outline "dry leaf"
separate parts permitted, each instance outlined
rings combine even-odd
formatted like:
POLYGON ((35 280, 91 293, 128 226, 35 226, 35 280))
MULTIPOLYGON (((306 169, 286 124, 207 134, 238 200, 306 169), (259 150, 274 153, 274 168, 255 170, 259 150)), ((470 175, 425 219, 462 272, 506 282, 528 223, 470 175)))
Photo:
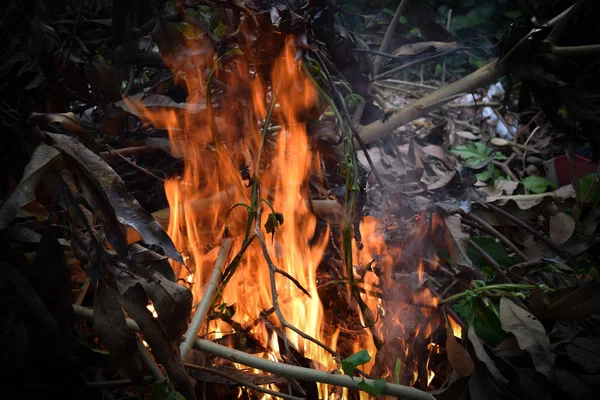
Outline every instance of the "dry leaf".
POLYGON ((550 217, 549 228, 550 237, 553 243, 560 245, 564 243, 573 235, 575 228, 576 223, 572 217, 564 212, 561 212, 557 214, 550 217))
POLYGON ((466 349, 456 341, 451 328, 447 329, 446 349, 448 360, 457 374, 463 378, 472 374, 474 367, 474 363, 466 349))

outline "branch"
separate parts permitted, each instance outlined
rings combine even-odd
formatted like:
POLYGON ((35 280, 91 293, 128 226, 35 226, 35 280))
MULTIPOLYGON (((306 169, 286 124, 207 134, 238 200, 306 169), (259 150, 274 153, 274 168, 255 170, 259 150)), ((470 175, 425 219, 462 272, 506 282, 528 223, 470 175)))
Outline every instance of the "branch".
MULTIPOLYGON (((370 379, 362 379, 334 373, 280 363, 271 361, 220 345, 204 339, 196 339, 193 345, 195 349, 238 363, 284 377, 307 381, 324 383, 356 390, 360 389, 358 385, 362 382, 371 385, 375 382, 370 379)), ((399 397, 409 400, 436 400, 432 395, 412 387, 387 383, 381 388, 381 394, 399 397)), ((73 305, 74 311, 76 316, 89 321, 93 321, 93 309, 73 305)), ((136 322, 127 317, 126 322, 128 328, 139 332, 140 329, 136 322)))
POLYGON ((181 357, 184 361, 189 354, 193 345, 193 341, 197 336, 203 322, 206 316, 214 298, 220 282, 222 269, 225 264, 233 243, 233 239, 225 239, 218 254, 211 277, 210 278, 203 296, 196 310, 191 322, 185 335, 185 339, 180 346, 181 357))
POLYGON ((484 84, 500 76, 504 73, 504 65, 499 65, 495 59, 484 67, 461 79, 439 89, 410 104, 394 114, 385 122, 379 120, 362 127, 359 132, 364 142, 369 143, 390 134, 394 130, 414 120, 424 116, 430 112, 451 101, 461 94, 470 92, 484 84))
POLYGON ((574 56, 578 56, 594 54, 600 53, 600 43, 595 45, 570 46, 551 46, 551 52, 556 56, 565 57, 574 56))

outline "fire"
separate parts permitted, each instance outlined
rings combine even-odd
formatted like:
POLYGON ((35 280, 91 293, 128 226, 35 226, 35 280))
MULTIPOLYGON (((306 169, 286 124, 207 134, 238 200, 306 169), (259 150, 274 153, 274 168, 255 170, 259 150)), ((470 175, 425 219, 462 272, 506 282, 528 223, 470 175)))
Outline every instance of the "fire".
MULTIPOLYGON (((191 284, 196 304, 201 299, 219 250, 219 245, 225 237, 235 238, 229 259, 239 252, 247 234, 248 209, 240 203, 250 206, 252 189, 249 178, 256 174, 260 197, 268 200, 268 207, 263 202, 261 226, 268 253, 278 269, 292 276, 309 292, 309 297, 281 273, 275 274, 278 304, 286 321, 335 351, 342 334, 347 334, 349 329, 331 326, 332 321, 327 321, 317 288, 317 272, 329 240, 329 230, 317 227, 317 220, 307 206, 309 174, 320 171, 319 155, 310 149, 303 118, 319 106, 318 94, 296 59, 294 38, 280 36, 272 42, 282 46, 270 70, 248 62, 247 57, 223 56, 219 62, 213 52, 199 51, 192 61, 169 60, 177 81, 187 85, 188 104, 206 102, 207 108, 202 112, 194 113, 177 110, 149 110, 138 104, 127 104, 141 110, 147 120, 155 126, 167 129, 172 146, 184 156, 185 166, 182 175, 165 182, 165 190, 171 211, 168 232, 186 261, 189 271, 178 263, 172 266, 180 278, 191 284), (282 214, 284 222, 271 237, 262 227, 272 207, 275 212, 282 214), (263 145, 261 131, 265 124, 273 125, 274 120, 282 129, 269 135, 263 145), (214 69, 212 87, 207 87, 206 70, 214 69), (272 119, 268 121, 268 110, 275 101, 272 119)), ((374 318, 374 326, 352 332, 354 352, 365 348, 373 359, 361 368, 367 373, 393 381, 396 365, 402 365, 400 383, 431 382, 434 375, 429 370, 424 378, 419 375, 418 354, 412 350, 411 343, 427 340, 437 323, 437 299, 424 286, 424 259, 418 258, 416 274, 407 263, 406 270, 395 268, 402 259, 407 243, 388 249, 382 233, 381 221, 367 216, 361 225, 364 249, 354 248, 355 275, 360 282, 361 296, 374 318), (375 338, 382 343, 378 350, 375 338)), ((259 243, 255 241, 248 247, 236 272, 220 293, 219 303, 230 312, 229 318, 211 319, 202 334, 211 340, 233 343, 232 337, 249 336, 265 350, 257 355, 277 361, 288 361, 276 312, 266 312, 274 306, 269 269, 259 243)), ((288 329, 285 333, 289 346, 314 362, 317 368, 333 371, 337 368, 336 360, 324 348, 288 329)), ((428 223, 421 215, 409 244, 418 245, 441 221, 435 220, 428 223)), ((323 399, 336 398, 330 387, 321 384, 318 396, 323 399)), ((365 323, 358 307, 348 298, 364 327, 365 323)))

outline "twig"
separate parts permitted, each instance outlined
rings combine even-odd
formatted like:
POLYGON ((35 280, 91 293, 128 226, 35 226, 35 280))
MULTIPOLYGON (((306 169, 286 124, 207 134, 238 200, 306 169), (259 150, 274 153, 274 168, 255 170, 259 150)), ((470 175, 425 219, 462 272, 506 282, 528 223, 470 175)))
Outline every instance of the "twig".
POLYGON ((427 85, 421 84, 419 83, 400 80, 394 79, 387 79, 382 81, 378 81, 377 83, 381 83, 385 82, 394 83, 402 85, 411 86, 427 89, 433 90, 437 90, 439 88, 438 87, 427 85))
POLYGON ((546 37, 546 42, 553 44, 557 42, 569 23, 574 17, 586 1, 587 0, 579 0, 567 10, 552 20, 548 22, 548 26, 554 26, 554 28, 550 34, 546 37))
POLYGON ((538 258, 525 262, 519 263, 509 267, 509 270, 512 271, 516 275, 521 276, 525 275, 522 273, 530 269, 545 265, 549 263, 546 259, 542 258, 538 258))
POLYGON ((220 282, 222 269, 226 261, 232 246, 233 240, 229 238, 225 239, 220 249, 210 278, 208 282, 203 296, 196 310, 191 322, 185 335, 185 339, 180 346, 181 357, 184 361, 188 356, 193 344, 194 340, 197 336, 203 322, 206 316, 214 298, 220 282))
POLYGON ((119 153, 115 153, 121 158, 131 165, 135 168, 136 168, 150 176, 162 182, 165 182, 165 179, 158 176, 146 169, 129 160, 125 157, 119 153))
POLYGON ((441 52, 436 53, 430 56, 421 58, 408 62, 397 67, 391 69, 376 76, 374 80, 379 80, 387 78, 393 75, 398 72, 415 65, 424 65, 424 63, 432 61, 440 57, 444 57, 448 55, 461 49, 461 46, 456 48, 452 49, 441 52))
POLYGON ((107 161, 120 156, 128 156, 144 152, 156 150, 156 148, 148 146, 139 146, 135 147, 129 147, 121 149, 115 149, 111 148, 111 150, 100 152, 99 155, 103 160, 107 161))
POLYGON ((534 129, 528 137, 523 145, 523 146, 525 149, 523 154, 522 167, 525 172, 526 169, 526 160, 527 150, 527 146, 529 143, 529 142, 541 127, 541 124, 534 129))
POLYGON ((463 217, 470 220, 475 222, 479 225, 481 229, 485 231, 489 234, 495 237, 503 244, 519 257, 523 261, 528 261, 529 259, 520 249, 505 236, 488 223, 481 218, 476 215, 471 213, 467 214, 464 214, 463 217))
POLYGON ((481 255, 490 265, 495 271, 498 278, 502 281, 506 283, 511 283, 510 279, 506 275, 499 264, 484 250, 479 246, 471 239, 469 239, 469 245, 481 255))
MULTIPOLYGON (((547 237, 541 233, 537 230, 533 228, 528 225, 523 221, 509 213, 503 210, 499 207, 495 205, 490 203, 483 204, 479 203, 484 207, 492 209, 495 212, 506 218, 512 222, 526 230, 545 243, 554 250, 565 259, 568 265, 576 270, 578 269, 571 259, 570 255, 566 252, 560 249, 547 237)), ((532 196, 540 196, 536 195, 529 195, 532 196)))
MULTIPOLYGON (((410 0, 401 0, 389 25, 382 41, 379 48, 379 52, 384 53, 390 42, 400 21, 400 19, 410 0)), ((375 57, 373 70, 374 73, 373 80, 377 74, 379 67, 380 61, 379 57, 375 57)))
POLYGON ((500 167, 513 181, 519 182, 519 180, 510 168, 510 163, 517 157, 516 153, 512 153, 504 162, 496 161, 498 160, 493 160, 493 164, 500 167))
POLYGON ((214 374, 220 376, 238 384, 249 388, 253 390, 287 400, 301 400, 305 398, 302 398, 286 394, 265 388, 246 381, 235 376, 231 374, 228 374, 215 368, 206 367, 193 364, 185 362, 187 363, 184 363, 185 367, 214 374))
MULTIPOLYGON (((105 381, 95 382, 86 382, 86 387, 90 389, 114 389, 133 385, 132 379, 124 379, 122 380, 105 381)), ((154 379, 152 376, 143 376, 143 383, 152 383, 154 379)))
MULTIPOLYGON (((358 385, 363 382, 371 386, 374 381, 369 379, 362 379, 345 375, 285 364, 271 361, 220 345, 204 339, 196 339, 194 349, 238 363, 275 374, 283 377, 341 386, 356 390, 360 389, 358 385)), ((381 394, 399 397, 409 400, 436 400, 432 395, 412 387, 387 383, 381 388, 381 394)), ((73 305, 75 315, 83 319, 93 321, 93 309, 73 305)), ((139 332, 140 328, 136 322, 126 317, 126 327, 139 332)))
MULTIPOLYGON (((446 60, 444 60, 442 64, 442 77, 441 86, 445 86, 446 70, 446 60)), ((446 25, 446 28, 449 32, 451 22, 452 14, 453 10, 449 8, 448 13, 446 25)))
POLYGON ((142 360, 149 370, 152 377, 153 377, 154 381, 158 382, 164 380, 165 378, 160 369, 146 347, 143 343, 140 337, 136 335, 136 345, 141 356, 142 360))
POLYGON ((595 45, 569 46, 551 46, 551 52, 556 56, 563 57, 576 56, 580 56, 600 53, 600 43, 595 45))
MULTIPOLYGON (((273 305, 283 327, 288 328, 296 333, 303 338, 312 342, 321 347, 331 354, 334 358, 339 359, 339 355, 335 351, 325 344, 309 335, 287 322, 279 306, 278 299, 278 294, 276 288, 275 275, 277 268, 274 264, 269 254, 263 237, 259 227, 255 227, 254 232, 261 245, 262 251, 269 268, 271 292, 273 300, 273 305)), ((282 330, 285 340, 285 329, 282 330)), ((258 217, 256 221, 259 221, 258 217)))

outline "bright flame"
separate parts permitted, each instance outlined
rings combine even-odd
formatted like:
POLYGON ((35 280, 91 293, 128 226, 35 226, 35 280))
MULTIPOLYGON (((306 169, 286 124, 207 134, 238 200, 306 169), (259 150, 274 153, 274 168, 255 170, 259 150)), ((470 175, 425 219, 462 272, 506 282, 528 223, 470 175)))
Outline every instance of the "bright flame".
POLYGON ((462 339, 462 328, 460 324, 456 321, 449 315, 447 316, 450 327, 452 330, 454 336, 459 339, 462 339))
MULTIPOLYGON (((164 185, 171 211, 168 232, 184 258, 191 273, 178 264, 172 265, 179 277, 191 284, 195 303, 201 299, 224 236, 235 238, 230 258, 239 252, 246 232, 247 210, 235 204, 251 202, 250 175, 257 174, 261 197, 269 200, 275 211, 283 215, 284 221, 272 237, 263 232, 268 253, 278 269, 294 277, 311 295, 306 295, 282 274, 274 274, 279 306, 287 322, 336 351, 343 330, 354 340, 343 351, 366 349, 373 358, 361 369, 378 377, 393 379, 396 360, 402 360, 402 383, 431 382, 433 372, 419 378, 418 354, 409 347, 413 341, 425 341, 437 325, 437 300, 424 286, 425 262, 419 257, 417 272, 397 268, 402 259, 404 245, 418 246, 441 223, 441 219, 428 222, 421 215, 417 221, 417 230, 406 244, 387 249, 380 220, 366 217, 360 227, 364 244, 363 250, 354 249, 355 276, 360 280, 361 296, 373 316, 374 326, 358 330, 329 326, 325 316, 317 288, 317 268, 322 260, 329 236, 329 229, 317 228, 317 220, 307 207, 309 173, 321 172, 319 155, 310 151, 304 120, 319 105, 316 91, 295 58, 294 38, 274 34, 273 45, 281 44, 281 49, 270 70, 248 63, 247 57, 236 57, 217 66, 213 52, 198 51, 193 60, 178 60, 184 64, 172 65, 179 59, 167 60, 173 68, 176 81, 187 86, 188 106, 209 102, 214 108, 194 113, 174 108, 150 110, 128 101, 128 105, 141 111, 156 128, 167 128, 173 149, 184 156, 185 166, 182 176, 170 179, 164 185), (271 123, 283 126, 279 132, 268 135, 260 158, 261 126, 267 123, 267 111, 272 101, 276 102, 271 123), (205 71, 216 67, 212 90, 206 87, 205 71), (379 350, 375 345, 375 337, 383 343, 379 350), (244 177, 242 170, 250 171, 244 177)), ((259 356, 279 361, 287 357, 282 341, 276 330, 281 331, 281 324, 274 312, 266 313, 273 305, 269 269, 259 244, 256 240, 248 248, 235 273, 220 294, 220 302, 232 311, 231 323, 222 318, 212 319, 205 333, 210 340, 236 344, 247 333, 265 349, 259 356)), ((286 329, 287 339, 291 346, 322 369, 335 370, 336 364, 332 356, 321 347, 286 329)), ((319 398, 334 398, 340 392, 334 393, 325 385, 320 385, 319 398)), ((263 203, 261 228, 271 211, 263 203)), ((366 323, 357 305, 352 304, 363 327, 366 323)), ((369 398, 363 391, 361 398, 369 398)))

